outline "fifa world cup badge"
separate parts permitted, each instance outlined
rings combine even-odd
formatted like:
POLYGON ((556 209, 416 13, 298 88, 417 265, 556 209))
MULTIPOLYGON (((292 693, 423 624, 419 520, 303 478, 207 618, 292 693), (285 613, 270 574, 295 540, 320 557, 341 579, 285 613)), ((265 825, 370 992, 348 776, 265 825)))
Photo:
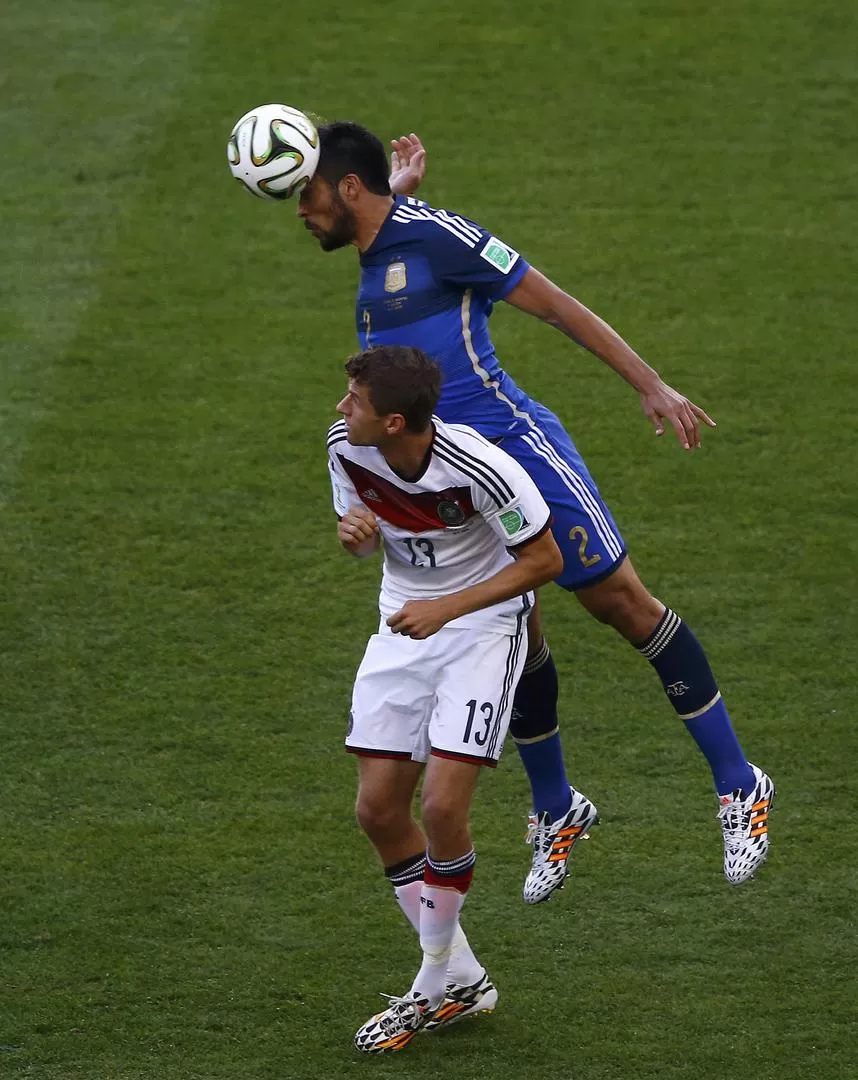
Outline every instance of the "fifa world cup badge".
POLYGON ((388 265, 385 275, 384 286, 385 293, 396 293, 407 287, 406 265, 402 262, 395 262, 388 265))

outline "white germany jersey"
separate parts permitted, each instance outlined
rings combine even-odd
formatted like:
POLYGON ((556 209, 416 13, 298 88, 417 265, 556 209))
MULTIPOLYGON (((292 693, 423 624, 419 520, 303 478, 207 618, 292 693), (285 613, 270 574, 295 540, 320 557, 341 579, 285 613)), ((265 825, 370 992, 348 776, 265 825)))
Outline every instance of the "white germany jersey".
MULTIPOLYGON (((414 481, 406 481, 390 468, 378 448, 349 445, 344 421, 336 422, 329 430, 327 442, 335 512, 341 518, 352 506, 363 505, 377 517, 383 542, 384 563, 379 605, 382 618, 395 613, 408 600, 437 598, 489 579, 513 560, 510 550, 538 536, 549 527, 550 511, 531 478, 515 460, 468 426, 445 423, 434 417, 435 436, 422 473, 414 481)), ((477 627, 515 634, 520 617, 533 605, 532 593, 462 617, 448 624, 453 627, 477 627)))

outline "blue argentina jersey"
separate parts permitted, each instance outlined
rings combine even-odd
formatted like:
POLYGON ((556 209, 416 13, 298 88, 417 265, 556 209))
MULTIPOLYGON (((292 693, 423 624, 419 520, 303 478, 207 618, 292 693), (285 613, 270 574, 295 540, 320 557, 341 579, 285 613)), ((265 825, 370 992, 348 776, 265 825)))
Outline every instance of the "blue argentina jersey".
POLYGON ((410 197, 397 196, 391 211, 371 246, 360 255, 361 273, 356 312, 358 333, 362 348, 390 343, 418 347, 441 365, 445 377, 437 413, 447 423, 468 423, 489 438, 521 434, 533 427, 533 403, 500 366, 489 334, 488 321, 494 302, 503 298, 519 283, 530 266, 515 250, 467 219, 410 197))
POLYGON ((446 424, 467 424, 487 438, 502 441, 502 448, 526 469, 551 509, 551 529, 564 557, 564 569, 557 582, 570 590, 590 585, 610 574, 626 555, 623 540, 580 455, 555 414, 527 396, 501 368, 489 334, 488 322, 494 303, 506 297, 523 278, 530 266, 516 251, 469 220, 410 197, 398 197, 373 243, 360 257, 361 273, 356 315, 361 346, 392 344, 416 346, 440 363, 445 377, 437 413, 446 424))

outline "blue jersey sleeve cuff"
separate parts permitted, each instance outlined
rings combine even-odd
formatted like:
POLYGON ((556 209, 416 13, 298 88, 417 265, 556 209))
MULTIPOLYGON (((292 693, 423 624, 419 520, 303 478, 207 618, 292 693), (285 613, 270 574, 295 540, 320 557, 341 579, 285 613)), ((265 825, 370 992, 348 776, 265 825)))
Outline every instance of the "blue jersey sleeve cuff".
POLYGON ((520 256, 517 262, 508 275, 503 281, 498 283, 498 287, 492 294, 492 300, 502 300, 517 286, 530 268, 530 264, 525 259, 520 256))

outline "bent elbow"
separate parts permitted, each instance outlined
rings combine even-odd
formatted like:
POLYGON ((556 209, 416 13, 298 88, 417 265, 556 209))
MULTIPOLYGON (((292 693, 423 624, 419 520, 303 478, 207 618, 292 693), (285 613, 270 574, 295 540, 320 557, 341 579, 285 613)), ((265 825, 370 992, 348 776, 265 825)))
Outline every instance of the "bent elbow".
POLYGON ((555 580, 562 572, 564 564, 563 554, 553 535, 549 532, 548 537, 550 541, 545 552, 546 572, 545 583, 555 580))
POLYGON ((545 578, 542 584, 546 584, 556 579, 562 572, 564 563, 562 554, 559 549, 555 545, 555 551, 553 552, 546 568, 545 578))
POLYGON ((555 544, 554 550, 546 553, 537 566, 533 568, 533 579, 529 587, 535 589, 554 581, 561 574, 563 567, 563 556, 555 544))

